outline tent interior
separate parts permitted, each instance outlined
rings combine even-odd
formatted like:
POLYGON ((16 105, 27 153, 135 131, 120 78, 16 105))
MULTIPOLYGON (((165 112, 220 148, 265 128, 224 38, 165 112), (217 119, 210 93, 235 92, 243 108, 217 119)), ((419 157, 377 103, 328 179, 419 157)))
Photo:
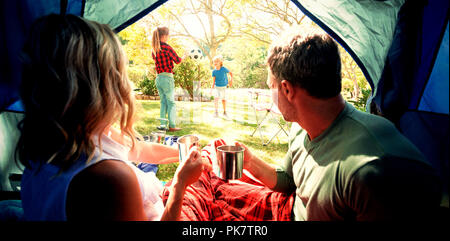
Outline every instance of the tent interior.
MULTIPOLYGON (((449 150, 449 0, 425 1, 400 0, 384 1, 335 1, 292 0, 292 2, 306 15, 328 33, 350 54, 361 69, 372 89, 372 93, 367 103, 367 112, 379 114, 393 122, 399 130, 419 148, 441 177, 444 186, 441 206, 448 208, 449 150)), ((14 156, 15 145, 20 134, 17 125, 24 115, 18 92, 21 76, 19 55, 27 32, 32 22, 38 17, 52 13, 69 13, 110 25, 118 33, 167 1, 168 0, 105 0, 101 1, 85 0, 17 0, 17 1, 1 1, 0 38, 1 46, 0 99, 0 199, 20 199, 19 185, 22 168, 17 165, 14 156)))

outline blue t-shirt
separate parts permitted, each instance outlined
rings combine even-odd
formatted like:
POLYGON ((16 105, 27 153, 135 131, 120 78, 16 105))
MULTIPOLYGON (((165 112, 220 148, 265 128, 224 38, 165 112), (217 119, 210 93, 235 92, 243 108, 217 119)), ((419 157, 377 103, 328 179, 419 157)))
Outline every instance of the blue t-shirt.
POLYGON ((227 73, 229 73, 229 70, 225 67, 222 66, 219 70, 215 69, 212 72, 212 77, 215 77, 215 86, 220 87, 224 87, 228 85, 228 80, 227 73))

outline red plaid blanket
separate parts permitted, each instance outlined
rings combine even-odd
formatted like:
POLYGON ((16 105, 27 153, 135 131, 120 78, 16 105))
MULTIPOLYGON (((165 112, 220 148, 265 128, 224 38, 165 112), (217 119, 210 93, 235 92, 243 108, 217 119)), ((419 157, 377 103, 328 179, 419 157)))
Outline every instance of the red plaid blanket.
MULTIPOLYGON (((244 170, 243 177, 238 180, 234 180, 227 182, 219 178, 212 172, 208 173, 204 172, 198 181, 187 188, 184 199, 180 218, 181 220, 198 221, 287 221, 291 220, 291 215, 294 199, 294 193, 290 194, 275 192, 265 186, 244 170)), ((215 148, 226 143, 222 139, 217 139, 202 149, 202 156, 210 160, 215 157, 215 148)), ((164 189, 162 196, 165 205, 169 194, 168 183, 164 189)))

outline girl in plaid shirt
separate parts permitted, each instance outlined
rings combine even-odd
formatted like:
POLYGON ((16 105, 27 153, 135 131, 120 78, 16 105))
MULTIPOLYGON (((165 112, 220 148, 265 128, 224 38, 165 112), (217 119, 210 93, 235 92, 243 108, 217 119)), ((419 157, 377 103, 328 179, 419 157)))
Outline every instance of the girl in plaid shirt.
MULTIPOLYGON (((169 37, 169 29, 166 27, 158 27, 153 31, 152 38, 152 57, 155 62, 157 74, 156 80, 156 85, 160 98, 160 117, 165 119, 167 114, 169 122, 169 131, 178 131, 182 128, 176 128, 176 108, 174 98, 174 80, 173 73, 174 61, 177 65, 185 58, 180 58, 171 46, 167 44, 169 37)), ((161 125, 165 124, 163 120, 161 120, 161 125)))

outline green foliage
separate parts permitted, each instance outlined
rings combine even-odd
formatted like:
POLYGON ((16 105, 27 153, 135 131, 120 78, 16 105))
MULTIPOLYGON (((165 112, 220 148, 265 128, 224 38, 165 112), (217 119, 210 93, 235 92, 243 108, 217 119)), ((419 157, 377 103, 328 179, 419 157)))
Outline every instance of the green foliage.
POLYGON ((241 74, 243 81, 240 87, 247 88, 267 88, 266 82, 267 78, 267 72, 265 63, 265 59, 267 54, 267 50, 266 47, 259 47, 252 53, 251 53, 244 58, 243 61, 247 71, 245 71, 241 74))
POLYGON ((144 76, 143 80, 138 83, 138 88, 140 88, 142 93, 146 95, 149 95, 154 96, 158 94, 155 81, 155 77, 152 75, 150 75, 150 79, 148 76, 144 76))
POLYGON ((362 95, 356 100, 358 101, 347 100, 354 105, 354 107, 361 111, 365 112, 366 110, 366 105, 367 101, 371 94, 371 89, 370 88, 366 89, 361 89, 361 93, 362 95))
POLYGON ((140 65, 133 65, 131 63, 127 70, 129 80, 135 84, 135 86, 139 86, 139 82, 141 82, 146 76, 148 71, 147 70, 144 66, 140 65))
POLYGON ((238 88, 267 88, 266 84, 267 76, 267 68, 265 64, 265 60, 267 55, 267 45, 263 43, 246 39, 244 40, 238 39, 236 40, 231 40, 223 45, 220 49, 224 56, 229 58, 231 61, 225 61, 224 65, 233 73, 233 87, 238 88))
POLYGON ((174 71, 175 86, 178 86, 187 91, 190 97, 193 97, 195 93, 195 95, 199 95, 200 87, 208 87, 207 82, 208 84, 209 71, 204 62, 200 61, 196 61, 189 58, 187 58, 179 64, 175 66, 174 71))

